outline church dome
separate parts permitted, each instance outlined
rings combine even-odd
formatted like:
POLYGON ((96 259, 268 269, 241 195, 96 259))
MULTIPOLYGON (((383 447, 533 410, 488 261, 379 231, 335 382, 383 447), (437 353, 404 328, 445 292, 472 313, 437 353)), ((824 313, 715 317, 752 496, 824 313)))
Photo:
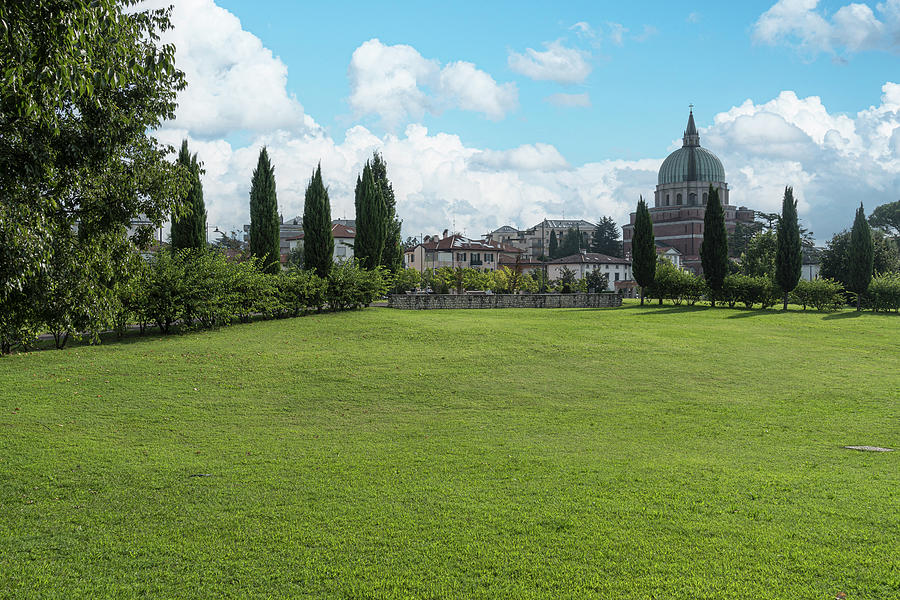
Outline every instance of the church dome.
POLYGON ((665 160, 660 168, 658 176, 658 184, 665 184, 696 181, 705 182, 725 182, 725 172, 721 161, 712 153, 699 145, 699 136, 694 123, 692 111, 685 131, 683 147, 671 153, 665 160))

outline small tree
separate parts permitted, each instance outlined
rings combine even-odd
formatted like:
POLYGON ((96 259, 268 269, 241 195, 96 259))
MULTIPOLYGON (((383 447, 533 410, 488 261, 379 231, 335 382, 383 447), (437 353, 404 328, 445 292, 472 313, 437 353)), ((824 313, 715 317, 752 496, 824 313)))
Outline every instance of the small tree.
POLYGON ((266 149, 264 146, 260 152, 257 166, 253 173, 250 195, 250 249, 251 255, 258 258, 264 272, 275 273, 280 272, 280 258, 279 223, 274 172, 274 167, 271 163, 266 149))
POLYGON ((635 280, 641 288, 641 305, 644 305, 645 289, 654 283, 657 260, 655 240, 652 220, 645 202, 641 196, 637 206, 632 243, 632 268, 635 280))
POLYGON ((622 257, 622 244, 620 238, 619 228, 614 219, 605 215, 598 223, 592 234, 589 248, 591 252, 598 253, 614 257, 622 257))
POLYGON ((781 217, 777 226, 777 246, 775 262, 775 280, 783 292, 783 310, 787 310, 789 293, 796 287, 801 275, 802 263, 800 233, 797 212, 797 205, 794 199, 791 187, 785 187, 781 217))
POLYGON ((312 176, 305 193, 303 222, 304 234, 304 251, 303 260, 304 268, 308 270, 314 270, 319 277, 326 278, 333 264, 334 242, 332 231, 330 203, 327 190, 324 185, 321 173, 321 163, 312 176))
POLYGON ((874 246, 870 227, 866 220, 862 202, 857 210, 855 220, 850 234, 849 256, 848 289, 856 294, 856 304, 857 312, 861 309, 861 297, 867 290, 872 277, 874 261, 874 246))
POLYGON ((723 209, 719 197, 718 190, 710 185, 708 195, 708 201, 705 212, 703 241, 700 248, 701 261, 704 277, 711 292, 710 296, 711 304, 714 308, 716 295, 721 292, 725 277, 728 273, 728 256, 727 233, 723 209))

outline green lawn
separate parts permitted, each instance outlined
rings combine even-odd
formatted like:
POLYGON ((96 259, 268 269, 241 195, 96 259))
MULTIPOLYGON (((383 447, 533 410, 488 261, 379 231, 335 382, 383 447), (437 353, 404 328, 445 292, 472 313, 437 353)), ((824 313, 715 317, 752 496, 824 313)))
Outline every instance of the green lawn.
POLYGON ((900 599, 900 454, 845 451, 841 445, 900 446, 900 316, 849 312, 830 314, 630 305, 603 310, 399 311, 377 309, 233 326, 218 331, 0 358, 0 598, 262 597, 396 598, 829 599, 843 591, 849 599, 900 599))

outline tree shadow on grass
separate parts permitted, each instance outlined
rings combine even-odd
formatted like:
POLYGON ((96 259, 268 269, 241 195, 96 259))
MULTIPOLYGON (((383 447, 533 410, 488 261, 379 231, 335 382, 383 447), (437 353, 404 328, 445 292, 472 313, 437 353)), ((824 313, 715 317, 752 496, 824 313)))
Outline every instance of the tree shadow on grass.
POLYGON ((728 316, 729 319, 736 319, 768 315, 785 314, 785 311, 778 309, 764 309, 742 308, 730 308, 727 310, 735 310, 739 311, 739 313, 728 316))
POLYGON ((823 317, 823 320, 835 320, 859 318, 863 316, 869 317, 896 318, 898 313, 876 312, 869 310, 858 311, 854 310, 847 310, 839 312, 831 313, 823 317))

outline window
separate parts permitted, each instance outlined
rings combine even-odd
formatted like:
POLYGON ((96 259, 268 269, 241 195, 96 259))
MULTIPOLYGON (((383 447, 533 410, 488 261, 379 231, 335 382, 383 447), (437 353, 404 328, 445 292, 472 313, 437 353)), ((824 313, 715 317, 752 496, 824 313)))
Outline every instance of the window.
POLYGON ((696 193, 690 193, 689 196, 689 204, 692 205, 696 205, 697 201, 697 197, 696 193))
POLYGON ((457 253, 457 255, 456 260, 459 262, 465 262, 466 260, 466 253, 457 253))
POLYGON ((668 194, 666 194, 665 202, 665 206, 670 206, 670 195, 668 194))
POLYGON ((410 264, 415 263, 415 254, 411 252, 409 256, 410 258, 409 260, 410 264))
POLYGON ((708 193, 703 193, 702 197, 702 201, 703 205, 706 205, 708 200, 708 193))
POLYGON ((682 194, 680 193, 679 192, 676 196, 676 205, 682 205, 682 194))
POLYGON ((485 253, 484 260, 485 263, 492 263, 493 261, 493 254, 491 253, 485 253))
POLYGON ((615 274, 615 281, 619 281, 620 279, 620 273, 617 271, 615 274))
POLYGON ((480 253, 470 253, 470 265, 475 266, 480 266, 482 263, 480 253))

